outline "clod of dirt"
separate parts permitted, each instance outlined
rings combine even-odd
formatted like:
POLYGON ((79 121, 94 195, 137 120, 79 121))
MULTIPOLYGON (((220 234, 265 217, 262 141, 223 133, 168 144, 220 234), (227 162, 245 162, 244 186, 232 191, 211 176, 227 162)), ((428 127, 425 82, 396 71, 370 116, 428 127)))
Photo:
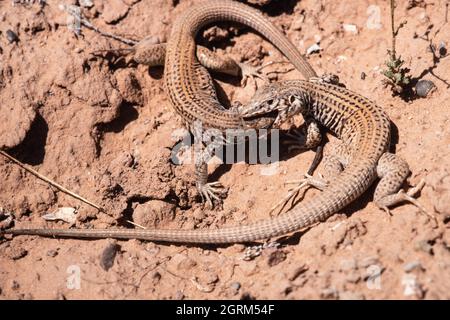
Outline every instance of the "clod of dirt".
POLYGON ((10 286, 12 290, 18 290, 20 288, 20 284, 15 280, 12 280, 11 282, 11 286, 10 286))
POLYGON ((0 149, 6 149, 14 147, 18 145, 23 141, 33 122, 36 116, 36 113, 34 109, 20 105, 21 104, 13 105, 6 105, 2 103, 0 111, 0 123, 2 124, 0 127, 0 149))
POLYGON ((156 227, 162 223, 166 223, 173 220, 175 216, 175 205, 163 201, 157 200, 153 200, 142 204, 138 204, 133 214, 133 221, 138 224, 145 227, 152 228, 156 227))
POLYGON ((450 174, 442 174, 442 176, 434 178, 432 177, 430 178, 432 185, 433 191, 433 200, 434 210, 440 214, 443 215, 444 219, 450 217, 450 174))
POLYGON ((185 296, 183 292, 179 290, 177 290, 177 292, 175 294, 174 299, 176 300, 180 300, 184 299, 185 296))
POLYGON ((306 264, 304 264, 296 268, 289 274, 288 278, 290 281, 294 281, 296 279, 301 275, 306 272, 309 268, 306 264))
POLYGON ((275 249, 275 251, 271 252, 267 261, 268 265, 271 267, 272 267, 286 260, 287 255, 286 254, 284 251, 275 249))
POLYGON ((196 262, 187 256, 183 254, 177 254, 172 257, 172 258, 167 264, 167 269, 171 271, 176 274, 179 274, 181 270, 181 272, 186 272, 193 269, 197 264, 196 262))
POLYGON ((119 69, 115 74, 117 81, 117 85, 120 93, 125 101, 135 104, 140 105, 144 104, 143 103, 142 88, 136 76, 135 72, 129 69, 119 69))
POLYGON ((425 270, 419 261, 413 261, 406 264, 405 264, 403 268, 405 272, 411 272, 415 270, 425 270))
POLYGON ((47 256, 52 257, 54 257, 58 255, 58 251, 56 250, 52 250, 54 249, 47 251, 47 256))
POLYGON ((327 289, 323 289, 321 293, 321 298, 324 299, 338 299, 339 297, 339 292, 337 289, 333 288, 325 288, 327 289))
POLYGON ((6 248, 4 251, 4 256, 5 256, 10 259, 14 260, 18 260, 24 257, 28 254, 28 251, 19 245, 13 244, 9 245, 8 244, 6 248))
POLYGON ((112 242, 107 245, 103 251, 100 258, 100 266, 106 271, 107 271, 113 266, 115 258, 117 253, 120 249, 121 247, 116 242, 112 242))
POLYGON ((109 0, 104 2, 102 16, 105 22, 109 24, 115 23, 126 16, 129 10, 129 6, 125 4, 122 0, 109 0))

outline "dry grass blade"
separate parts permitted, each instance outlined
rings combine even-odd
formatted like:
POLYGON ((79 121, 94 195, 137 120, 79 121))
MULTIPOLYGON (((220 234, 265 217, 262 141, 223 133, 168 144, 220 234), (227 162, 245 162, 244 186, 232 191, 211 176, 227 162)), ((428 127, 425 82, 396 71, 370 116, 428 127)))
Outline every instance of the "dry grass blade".
POLYGON ((104 212, 104 209, 79 195, 71 191, 48 178, 31 168, 21 162, 2 150, 0 150, 0 153, 4 156, 30 173, 34 175, 40 179, 48 183, 56 188, 61 191, 87 204, 95 208, 100 211, 104 212))

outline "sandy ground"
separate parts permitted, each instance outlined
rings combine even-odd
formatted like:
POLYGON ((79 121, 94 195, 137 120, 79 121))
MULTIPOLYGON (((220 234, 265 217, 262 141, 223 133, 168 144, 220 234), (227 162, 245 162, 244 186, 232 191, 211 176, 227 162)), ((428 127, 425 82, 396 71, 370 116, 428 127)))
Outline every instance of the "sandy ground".
MULTIPOLYGON (((7 299, 253 299, 450 299, 450 293, 450 117, 449 107, 450 57, 434 59, 429 44, 449 46, 450 24, 445 20, 448 1, 398 1, 397 18, 408 22, 399 32, 397 47, 414 79, 431 79, 438 89, 426 98, 401 99, 382 85, 384 63, 391 40, 389 6, 385 0, 362 1, 305 0, 301 1, 278 1, 262 6, 253 0, 302 52, 317 42, 323 50, 307 58, 318 73, 335 72, 347 87, 372 99, 384 108, 395 124, 392 149, 409 163, 412 173, 405 188, 425 179, 426 185, 418 199, 436 219, 435 223, 411 204, 395 207, 390 218, 372 203, 373 187, 350 206, 319 225, 280 239, 278 248, 267 248, 251 261, 242 260, 246 246, 187 246, 129 241, 52 239, 27 236, 0 238, 0 299, 7 299), (357 33, 343 30, 344 23, 356 25, 357 33)), ((34 169, 107 209, 108 214, 103 214, 49 186, 4 158, 0 158, 0 204, 2 211, 14 213, 16 227, 68 227, 64 222, 47 222, 41 217, 61 207, 77 207, 76 228, 131 227, 127 220, 152 228, 212 228, 245 223, 269 217, 269 210, 288 190, 285 180, 303 177, 315 152, 290 153, 283 149, 277 172, 271 175, 262 174, 267 166, 238 163, 227 167, 211 165, 212 179, 217 179, 230 189, 222 208, 205 209, 196 190, 192 165, 173 165, 170 152, 183 125, 163 92, 162 68, 149 69, 144 66, 128 66, 115 61, 112 54, 97 51, 127 46, 84 28, 79 36, 67 28, 67 14, 58 8, 59 1, 48 0, 48 5, 12 5, 11 1, 0 1, 0 146, 34 169), (17 33, 18 41, 8 41, 8 28, 17 33)), ((98 0, 92 8, 83 8, 83 13, 92 23, 109 32, 138 40, 150 35, 162 41, 167 38, 174 17, 196 1, 142 0, 98 0)), ((280 53, 258 35, 244 28, 225 25, 207 32, 210 47, 244 62, 254 57, 256 64, 283 59, 280 53)), ((241 88, 237 79, 221 76, 215 79, 230 101, 248 102, 254 92, 252 84, 241 88)), ((301 78, 295 70, 277 77, 281 79, 301 78)), ((313 197, 318 191, 310 190, 306 197, 313 197)), ((266 71, 289 66, 277 65, 266 71)))

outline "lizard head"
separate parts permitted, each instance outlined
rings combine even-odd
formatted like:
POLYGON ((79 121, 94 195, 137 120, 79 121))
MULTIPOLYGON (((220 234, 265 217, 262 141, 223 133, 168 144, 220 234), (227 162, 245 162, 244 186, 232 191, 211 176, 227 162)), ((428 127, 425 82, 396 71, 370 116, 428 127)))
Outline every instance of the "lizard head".
POLYGON ((304 97, 296 85, 296 81, 282 81, 269 84, 257 90, 249 104, 239 107, 239 113, 243 116, 244 121, 249 122, 255 119, 272 119, 271 126, 277 127, 287 119, 292 116, 304 112, 305 108, 304 97))

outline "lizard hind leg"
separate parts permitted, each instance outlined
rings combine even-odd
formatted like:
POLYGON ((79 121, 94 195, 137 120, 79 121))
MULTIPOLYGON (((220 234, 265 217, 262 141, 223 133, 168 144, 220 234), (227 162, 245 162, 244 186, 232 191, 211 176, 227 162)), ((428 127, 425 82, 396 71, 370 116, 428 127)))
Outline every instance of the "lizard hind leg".
POLYGON ((378 163, 377 170, 377 175, 381 178, 375 190, 374 199, 375 204, 381 209, 390 214, 389 208, 403 202, 408 202, 416 206, 425 214, 429 215, 423 206, 414 198, 420 191, 426 183, 422 179, 417 186, 411 189, 406 192, 400 189, 405 180, 410 173, 408 165, 405 161, 394 154, 386 152, 381 157, 378 163))

